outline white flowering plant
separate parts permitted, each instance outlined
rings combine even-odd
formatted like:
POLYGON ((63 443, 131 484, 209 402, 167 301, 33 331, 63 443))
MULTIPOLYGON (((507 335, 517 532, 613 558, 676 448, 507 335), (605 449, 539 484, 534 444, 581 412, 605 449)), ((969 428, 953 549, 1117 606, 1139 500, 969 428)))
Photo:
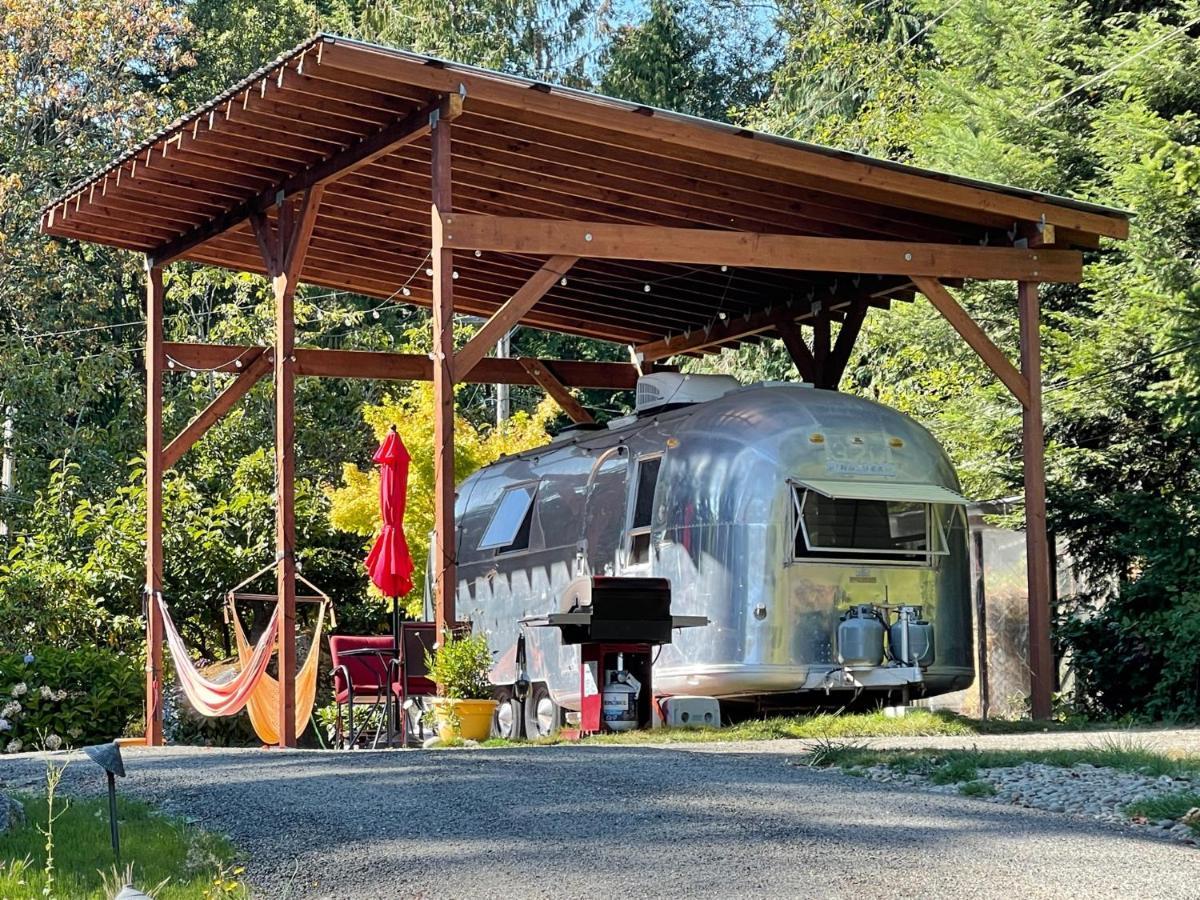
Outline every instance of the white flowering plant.
POLYGON ((139 658, 96 647, 72 649, 34 647, 22 652, 0 655, 0 752, 11 753, 40 749, 55 750, 107 741, 119 737, 141 712, 143 693, 141 662, 139 658))

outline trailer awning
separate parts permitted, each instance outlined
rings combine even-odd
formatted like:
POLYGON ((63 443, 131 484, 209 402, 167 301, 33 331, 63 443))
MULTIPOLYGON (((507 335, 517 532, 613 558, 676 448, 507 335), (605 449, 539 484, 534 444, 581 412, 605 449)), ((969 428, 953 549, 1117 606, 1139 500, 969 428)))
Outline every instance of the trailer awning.
POLYGON ((795 480, 795 484, 831 498, 840 499, 875 500, 882 501, 966 505, 970 502, 960 494, 939 485, 910 483, 826 480, 795 480))

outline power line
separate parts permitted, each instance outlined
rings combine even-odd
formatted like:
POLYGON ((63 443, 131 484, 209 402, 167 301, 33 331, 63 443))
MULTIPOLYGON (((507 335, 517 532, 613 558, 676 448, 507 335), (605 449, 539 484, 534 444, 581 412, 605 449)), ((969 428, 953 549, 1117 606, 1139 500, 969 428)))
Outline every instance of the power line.
POLYGON ((1200 17, 1197 17, 1162 36, 1140 50, 1127 56, 1103 71, 1083 81, 1073 89, 1050 102, 1026 114, 1026 118, 1036 115, 1046 111, 1071 96, 1094 84, 1170 39, 1180 34, 1195 25, 1200 23, 1200 17))

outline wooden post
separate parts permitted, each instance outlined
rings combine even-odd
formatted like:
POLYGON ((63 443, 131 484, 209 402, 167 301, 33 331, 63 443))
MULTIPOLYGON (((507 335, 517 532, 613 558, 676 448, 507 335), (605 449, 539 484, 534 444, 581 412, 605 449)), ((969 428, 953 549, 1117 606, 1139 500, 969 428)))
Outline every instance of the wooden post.
POLYGON ((982 530, 971 532, 972 562, 973 566, 977 640, 978 689, 980 701, 980 718, 985 721, 990 717, 990 697, 987 622, 986 584, 983 535, 982 530))
POLYGON ((1018 282, 1021 370, 1028 387, 1029 399, 1023 410, 1022 447, 1025 490, 1026 539, 1028 582, 1030 688, 1032 715, 1035 720, 1050 719, 1054 677, 1050 633, 1051 586, 1050 581, 1050 555, 1047 532, 1042 405, 1038 286, 1035 282, 1018 282))
POLYGON ((826 370, 831 348, 831 322, 827 303, 823 303, 812 324, 813 332, 813 353, 816 377, 814 386, 820 388, 826 387, 824 374, 826 370))
POLYGON ((162 268, 147 265, 146 338, 145 364, 146 368, 146 566, 145 583, 147 642, 145 700, 145 741, 148 746, 160 746, 163 742, 162 678, 163 654, 163 619, 156 599, 162 588, 163 569, 162 527, 163 424, 162 419, 163 378, 165 366, 163 343, 163 309, 164 293, 162 268))
POLYGON ((252 222, 267 267, 271 274, 275 300, 274 378, 275 402, 276 557, 278 617, 279 746, 296 747, 295 696, 296 652, 295 643, 296 615, 294 390, 296 371, 294 296, 323 194, 324 188, 318 184, 305 192, 299 214, 294 215, 281 204, 277 225, 273 228, 265 216, 253 217, 252 222))
POLYGON ((452 213, 452 166, 450 121, 440 117, 436 112, 431 115, 432 127, 430 140, 432 152, 431 172, 432 200, 431 204, 433 291, 432 299, 434 416, 435 532, 434 591, 437 642, 455 625, 456 557, 454 451, 454 426, 453 251, 445 245, 443 217, 452 213))
MULTIPOLYGON (((275 443, 277 596, 279 623, 278 633, 279 743, 281 747, 296 747, 295 712, 295 683, 296 661, 295 640, 296 618, 295 588, 294 384, 295 380, 294 343, 294 283, 290 283, 285 270, 277 266, 273 279, 275 298, 274 376, 275 408, 275 443)), ((290 238, 281 228, 276 247, 277 260, 290 238)))

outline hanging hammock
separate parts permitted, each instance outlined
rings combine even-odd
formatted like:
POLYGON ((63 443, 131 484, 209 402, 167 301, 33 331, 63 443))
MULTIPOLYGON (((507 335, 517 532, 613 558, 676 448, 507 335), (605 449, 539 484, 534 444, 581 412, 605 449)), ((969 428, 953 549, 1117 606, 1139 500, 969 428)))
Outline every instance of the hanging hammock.
POLYGON ((235 714, 245 706, 263 677, 272 653, 278 630, 278 609, 272 616, 264 632, 247 658, 242 660, 242 669, 232 680, 222 684, 215 683, 204 678, 192 663, 185 644, 174 624, 161 593, 156 592, 155 598, 162 615, 164 630, 176 672, 185 695, 196 711, 207 717, 227 716, 235 714))
MULTIPOLYGON (((311 643, 305 661, 295 677, 295 733, 298 737, 306 728, 315 702, 320 646, 328 600, 321 603, 311 643)), ((278 680, 264 673, 254 687, 245 706, 257 736, 266 744, 280 743, 279 694, 278 680)), ((254 652, 246 636, 234 603, 234 593, 230 592, 227 603, 236 639, 239 659, 245 671, 253 664, 254 652)))

